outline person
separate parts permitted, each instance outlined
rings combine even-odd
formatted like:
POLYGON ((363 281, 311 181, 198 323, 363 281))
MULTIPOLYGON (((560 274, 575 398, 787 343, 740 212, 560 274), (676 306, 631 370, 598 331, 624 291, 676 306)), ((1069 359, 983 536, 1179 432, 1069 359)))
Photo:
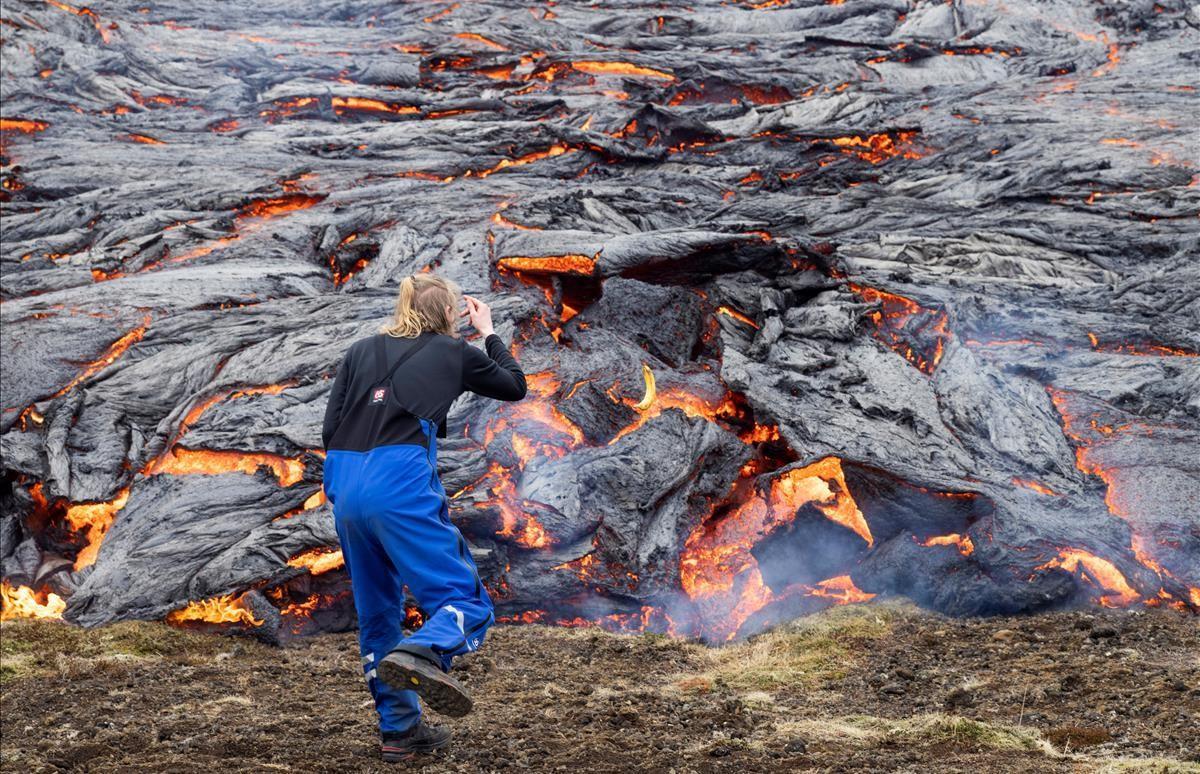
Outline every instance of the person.
POLYGON ((466 391, 505 401, 521 400, 526 394, 525 374, 500 337, 494 333, 489 305, 463 294, 454 282, 426 272, 402 279, 392 317, 373 335, 350 344, 334 378, 321 431, 325 452, 322 486, 331 505, 357 612, 361 662, 379 719, 383 759, 401 761, 446 746, 450 731, 424 722, 418 698, 440 713, 458 717, 470 711, 473 702, 463 686, 448 673, 454 657, 477 650, 494 618, 493 605, 462 535, 449 519, 446 493, 436 471, 436 438, 446 438, 446 418, 451 404, 466 391), (405 639, 403 635, 405 585, 428 617, 422 626, 405 639), (486 352, 467 343, 456 330, 463 317, 482 335, 486 352))

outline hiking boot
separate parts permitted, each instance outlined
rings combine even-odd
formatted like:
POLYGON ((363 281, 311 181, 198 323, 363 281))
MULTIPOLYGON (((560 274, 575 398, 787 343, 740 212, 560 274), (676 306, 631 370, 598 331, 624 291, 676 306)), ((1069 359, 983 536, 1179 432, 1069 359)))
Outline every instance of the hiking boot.
POLYGON ((455 679, 442 671, 439 665, 410 652, 394 650, 381 660, 378 666, 378 676, 384 683, 397 690, 414 690, 431 709, 450 717, 460 717, 471 711, 473 701, 463 686, 455 679))
POLYGON ((420 754, 429 753, 444 747, 450 742, 452 732, 443 728, 427 724, 422 717, 414 727, 404 732, 384 732, 381 747, 382 759, 387 762, 401 762, 411 760, 420 754))

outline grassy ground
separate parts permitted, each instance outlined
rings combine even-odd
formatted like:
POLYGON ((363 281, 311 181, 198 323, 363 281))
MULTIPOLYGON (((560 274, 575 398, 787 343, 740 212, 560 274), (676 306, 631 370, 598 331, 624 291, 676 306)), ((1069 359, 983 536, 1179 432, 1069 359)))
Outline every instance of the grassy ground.
MULTIPOLYGON (((956 620, 891 603, 836 608, 734 646, 716 649, 656 636, 613 635, 597 630, 534 626, 493 628, 483 651, 460 660, 456 672, 477 696, 475 713, 448 723, 456 735, 451 749, 416 766, 427 771, 669 771, 1200 771, 1200 632, 1195 618, 1166 611, 1067 613, 1024 618, 956 620)), ((0 628, 1 759, 4 771, 380 771, 398 768, 378 761, 373 711, 363 683, 353 635, 324 635, 281 650, 244 639, 182 631, 153 623, 125 623, 89 632, 53 622, 13 621, 0 628)))

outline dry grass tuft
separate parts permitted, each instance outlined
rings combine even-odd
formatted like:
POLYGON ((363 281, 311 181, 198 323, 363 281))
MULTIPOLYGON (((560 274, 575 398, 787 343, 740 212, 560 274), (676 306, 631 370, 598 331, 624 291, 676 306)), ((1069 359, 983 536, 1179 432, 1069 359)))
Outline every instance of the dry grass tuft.
POLYGON ((870 642, 885 636, 891 631, 890 623, 904 609, 897 605, 835 607, 751 638, 745 642, 706 651, 704 655, 712 666, 705 671, 679 676, 674 685, 684 691, 709 690, 716 685, 742 691, 765 691, 786 686, 813 688, 825 682, 844 678, 870 642))

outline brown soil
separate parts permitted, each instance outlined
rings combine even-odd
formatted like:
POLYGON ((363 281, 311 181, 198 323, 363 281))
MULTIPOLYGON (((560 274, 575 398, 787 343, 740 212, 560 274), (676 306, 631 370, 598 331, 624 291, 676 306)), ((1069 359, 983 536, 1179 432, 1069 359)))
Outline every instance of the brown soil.
MULTIPOLYGON (((1195 617, 1164 611, 1065 613, 1034 617, 953 620, 893 603, 834 609, 739 645, 717 649, 655 636, 612 635, 598 630, 500 626, 493 629, 482 652, 459 660, 455 673, 475 692, 476 712, 448 724, 456 735, 450 749, 415 766, 429 772, 534 771, 981 771, 1117 770, 1200 771, 1200 628, 1195 617)), ((4 771, 385 771, 404 767, 379 762, 373 712, 361 675, 354 634, 322 635, 279 650, 246 639, 179 631, 160 624, 132 623, 88 632, 53 622, 16 621, 3 625, 2 761, 4 771)))

